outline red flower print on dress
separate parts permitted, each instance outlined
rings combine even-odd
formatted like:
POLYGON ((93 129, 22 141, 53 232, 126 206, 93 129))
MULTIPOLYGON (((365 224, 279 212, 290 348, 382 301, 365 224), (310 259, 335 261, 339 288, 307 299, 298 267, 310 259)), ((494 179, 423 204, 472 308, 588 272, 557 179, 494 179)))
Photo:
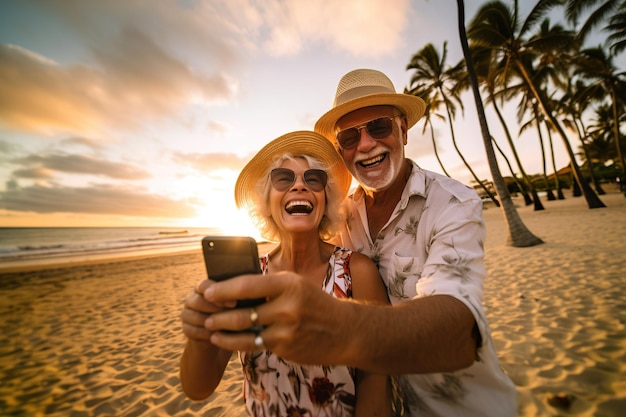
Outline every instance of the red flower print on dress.
POLYGON ((325 377, 321 378, 314 378, 312 385, 309 388, 309 395, 312 403, 321 406, 327 405, 333 396, 335 391, 335 385, 329 381, 329 379, 325 377))

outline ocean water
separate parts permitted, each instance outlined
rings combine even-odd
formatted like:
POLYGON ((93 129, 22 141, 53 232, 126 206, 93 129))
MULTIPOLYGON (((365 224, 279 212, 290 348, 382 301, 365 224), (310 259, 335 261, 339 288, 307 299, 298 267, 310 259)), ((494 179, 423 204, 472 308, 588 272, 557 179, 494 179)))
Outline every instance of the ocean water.
POLYGON ((124 228, 78 228, 0 228, 0 268, 31 265, 58 264, 69 262, 150 254, 200 249, 202 238, 207 235, 219 235, 224 234, 217 228, 156 228, 146 227, 124 228))

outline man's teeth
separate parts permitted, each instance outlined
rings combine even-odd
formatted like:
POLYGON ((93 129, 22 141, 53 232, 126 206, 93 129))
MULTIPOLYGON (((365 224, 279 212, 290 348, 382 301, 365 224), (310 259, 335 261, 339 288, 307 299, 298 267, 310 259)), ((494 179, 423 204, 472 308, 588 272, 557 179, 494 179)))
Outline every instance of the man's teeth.
POLYGON ((313 205, 309 201, 303 200, 297 200, 289 202, 285 207, 285 210, 290 214, 306 214, 310 213, 313 209, 313 205))
POLYGON ((360 161, 360 164, 365 167, 368 167, 374 165, 379 162, 383 160, 385 158, 385 154, 382 154, 367 160, 360 161))

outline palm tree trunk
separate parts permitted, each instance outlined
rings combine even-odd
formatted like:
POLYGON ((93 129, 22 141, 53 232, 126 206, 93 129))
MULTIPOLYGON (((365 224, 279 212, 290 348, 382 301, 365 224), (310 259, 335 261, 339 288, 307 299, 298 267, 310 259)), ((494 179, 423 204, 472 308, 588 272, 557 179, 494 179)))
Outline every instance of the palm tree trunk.
POLYGON ((490 169, 495 187, 502 202, 502 207, 504 215, 509 231, 508 244, 517 247, 525 247, 534 246, 543 243, 541 239, 532 234, 523 222, 512 201, 505 184, 499 169, 495 153, 493 148, 482 101, 478 85, 478 81, 469 50, 465 26, 465 19, 464 0, 457 0, 458 16, 458 26, 462 49, 465 60, 478 115, 484 144, 490 169))
POLYGON ((606 194, 601 185, 597 179, 593 171, 593 162, 590 156, 587 145, 581 135, 581 145, 587 162, 589 174, 591 180, 595 188, 598 195, 602 195, 606 194))
POLYGON ((555 185, 557 192, 557 198, 560 200, 566 199, 561 188, 560 178, 556 164, 554 150, 554 146, 550 129, 547 130, 550 149, 551 160, 554 172, 555 178, 555 185))
POLYGON ((430 119, 426 120, 431 132, 431 136, 434 152, 437 160, 443 172, 446 176, 450 177, 449 173, 446 170, 439 156, 436 142, 434 133, 434 129, 432 123, 430 119))
POLYGON ((582 194, 582 192, 579 181, 577 179, 574 173, 574 169, 572 165, 572 162, 570 160, 570 174, 571 178, 570 178, 572 186, 573 194, 574 197, 580 197, 582 194))
MULTIPOLYGON (((446 109, 448 117, 453 145, 457 153, 476 181, 481 187, 485 192, 488 197, 492 200, 497 207, 500 207, 500 204, 498 200, 482 181, 480 180, 467 162, 459 148, 456 141, 452 118, 451 117, 451 113, 447 104, 446 105, 446 109)), ((440 91, 443 97, 445 92, 440 91)))
POLYGON ((492 100, 493 104, 495 110, 499 120, 502 125, 505 132, 506 137, 523 179, 525 184, 526 184, 530 190, 532 195, 532 199, 535 205, 533 210, 543 210, 544 208, 538 195, 535 187, 532 181, 525 171, 520 159, 515 145, 505 120, 499 108, 496 104, 495 100, 492 100))
POLYGON ((525 201, 525 205, 529 205, 533 203, 533 201, 526 191, 524 186, 515 173, 509 160, 502 150, 499 146, 496 140, 492 136, 492 143, 496 148, 507 165, 513 179, 516 184, 519 191, 522 195, 525 201))
POLYGON ((542 159, 542 177, 545 185, 547 197, 548 201, 553 201, 557 199, 552 192, 551 188, 549 185, 547 177, 545 148, 543 137, 541 129, 541 123, 539 118, 535 118, 537 122, 536 125, 538 133, 538 139, 541 151, 542 159))
POLYGON ((610 84, 610 89, 612 101, 613 121, 613 134, 617 152, 617 155, 620 162, 621 167, 621 171, 620 186, 625 197, 626 195, 626 167, 624 157, 621 149, 619 129, 619 122, 617 104, 617 96, 614 85, 610 84))
POLYGON ((587 136, 587 130, 583 121, 581 117, 577 117, 573 114, 573 121, 580 139, 582 145, 586 160, 588 161, 589 167, 590 176, 599 195, 604 195, 606 193, 601 186, 600 182, 597 179, 593 172, 593 169, 589 152, 585 139, 587 136))

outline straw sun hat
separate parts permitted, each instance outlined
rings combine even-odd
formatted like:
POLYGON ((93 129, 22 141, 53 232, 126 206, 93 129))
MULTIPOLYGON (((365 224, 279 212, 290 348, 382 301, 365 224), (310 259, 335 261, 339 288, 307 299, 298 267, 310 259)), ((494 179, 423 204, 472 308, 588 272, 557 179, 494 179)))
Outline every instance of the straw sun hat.
POLYGON ((352 179, 351 175, 345 167, 342 159, 332 144, 324 137, 312 131, 294 131, 286 134, 275 139, 264 146, 247 164, 242 170, 236 182, 235 189, 235 199, 237 207, 250 207, 255 204, 254 195, 254 188, 261 177, 268 174, 268 168, 276 158, 288 153, 295 156, 302 155, 308 155, 318 160, 325 166, 330 178, 334 178, 338 185, 338 189, 341 194, 339 198, 343 199, 348 193, 352 179))
POLYGON ((407 128, 411 128, 422 116, 425 110, 425 102, 420 98, 412 95, 396 93, 395 87, 389 78, 380 71, 369 69, 356 69, 343 76, 338 85, 332 109, 321 116, 315 125, 315 131, 321 134, 335 144, 336 140, 334 128, 338 119, 355 110, 366 107, 381 105, 390 105, 398 108, 405 114, 408 124, 407 128))

